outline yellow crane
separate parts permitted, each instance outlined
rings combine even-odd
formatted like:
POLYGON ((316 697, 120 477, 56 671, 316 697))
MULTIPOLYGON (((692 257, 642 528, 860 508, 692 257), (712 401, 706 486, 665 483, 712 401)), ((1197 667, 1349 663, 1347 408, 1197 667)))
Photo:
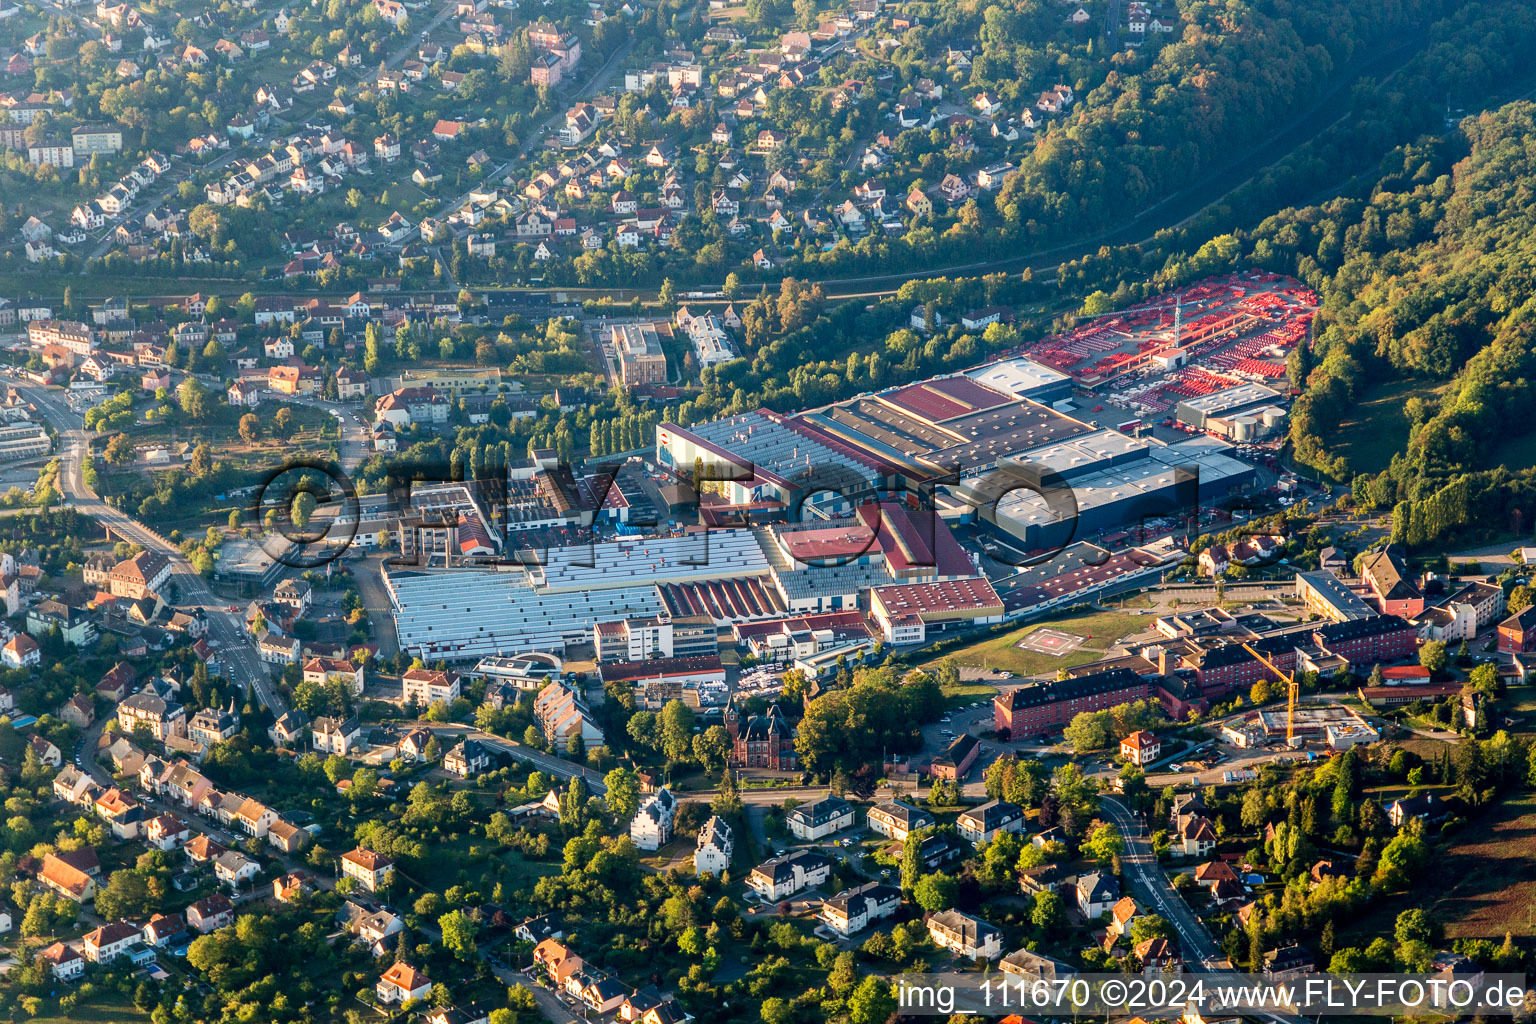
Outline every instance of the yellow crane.
POLYGON ((1286 737, 1288 747, 1294 747, 1294 718, 1299 695, 1299 685, 1295 675, 1281 670, 1263 654, 1252 645, 1244 641, 1239 641, 1242 647, 1250 653, 1262 664, 1287 684, 1287 704, 1286 737))

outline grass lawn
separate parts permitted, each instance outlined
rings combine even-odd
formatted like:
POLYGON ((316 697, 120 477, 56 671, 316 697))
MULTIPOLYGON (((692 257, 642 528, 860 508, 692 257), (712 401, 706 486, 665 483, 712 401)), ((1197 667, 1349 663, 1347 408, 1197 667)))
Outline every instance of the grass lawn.
POLYGON ((1408 399, 1415 396, 1430 400, 1437 388, 1429 382, 1408 380, 1391 382, 1371 389, 1358 405, 1356 415, 1342 421, 1331 449, 1344 456, 1354 472, 1378 472, 1388 467, 1392 456, 1404 448, 1408 435, 1408 421, 1403 408, 1408 399))
POLYGON ((1520 732, 1529 732, 1536 731, 1536 688, 1525 686, 1511 687, 1498 707, 1501 714, 1517 720, 1516 730, 1520 732))
POLYGON ((150 1020, 150 1015, 137 1009, 130 999, 114 992, 108 992, 87 1003, 78 1003, 66 1014, 54 1007, 55 1013, 45 1012, 29 1020, 36 1024, 128 1024, 150 1020))
MULTIPOLYGON (((1026 676, 1054 674, 1056 670, 1088 664, 1101 659, 1108 648, 1122 638, 1151 628, 1152 618, 1116 611, 1101 611, 1074 615, 1032 623, 1015 631, 1011 631, 947 653, 941 657, 953 658, 957 664, 993 670, 1004 670, 1026 676), (1025 650, 1017 646, 1022 639, 1037 630, 1046 627, 1087 638, 1081 647, 1059 656, 1025 650)), ((930 666, 940 659, 932 659, 926 664, 930 666)))
POLYGON ((1431 869, 1435 883, 1383 904, 1358 925, 1367 930, 1389 930, 1396 914, 1410 906, 1421 906, 1443 922, 1447 939, 1480 937, 1500 940, 1507 931, 1518 937, 1536 934, 1536 859, 1531 858, 1531 836, 1536 830, 1536 794, 1522 793, 1504 802, 1467 827, 1451 835, 1443 846, 1437 847, 1439 862, 1431 869))
POLYGON ((977 681, 963 681, 955 686, 945 687, 943 691, 946 709, 952 709, 968 705, 977 701, 990 700, 998 693, 997 687, 977 681))
POLYGON ((1503 466, 1514 472, 1536 466, 1536 440, 1529 432, 1507 437, 1489 453, 1485 461, 1488 466, 1503 466))

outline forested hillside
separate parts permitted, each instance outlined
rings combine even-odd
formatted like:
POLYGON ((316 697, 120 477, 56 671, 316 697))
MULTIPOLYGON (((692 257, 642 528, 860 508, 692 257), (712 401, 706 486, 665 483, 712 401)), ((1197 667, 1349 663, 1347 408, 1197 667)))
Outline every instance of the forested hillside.
POLYGON ((1536 361, 1536 105, 1521 101, 1465 121, 1457 134, 1401 149, 1389 159, 1368 200, 1350 199, 1283 212, 1265 220, 1251 238, 1251 256, 1265 265, 1295 270, 1324 295, 1314 350, 1292 369, 1306 389, 1293 411, 1291 433, 1298 459, 1339 480, 1353 479, 1356 495, 1377 505, 1395 507, 1399 535, 1411 544, 1482 530, 1529 527, 1536 493, 1536 417, 1531 414, 1536 361), (1358 419, 1361 402, 1394 382, 1418 383, 1402 402, 1406 436, 1386 440, 1398 449, 1386 469, 1368 475, 1340 449, 1345 437, 1368 426, 1358 419))

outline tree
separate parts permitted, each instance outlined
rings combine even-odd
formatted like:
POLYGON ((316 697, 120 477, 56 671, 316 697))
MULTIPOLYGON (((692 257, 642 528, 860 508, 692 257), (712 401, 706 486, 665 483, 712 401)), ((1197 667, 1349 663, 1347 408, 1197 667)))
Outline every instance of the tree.
POLYGON ((1125 853, 1125 843, 1116 826, 1110 822, 1094 827, 1082 844, 1083 851, 1100 863, 1108 863, 1125 853))
POLYGON ((606 788, 604 800, 609 810, 619 822, 628 822, 637 812, 640 800, 640 788, 637 773, 631 769, 619 767, 608 772, 604 780, 606 788))
POLYGON ((1437 674, 1444 670, 1447 660, 1447 652, 1444 641, 1431 640, 1425 642, 1419 650, 1419 660, 1421 666, 1433 674, 1437 674))
POLYGON ((348 776, 350 765, 346 759, 336 754, 331 754, 324 761, 323 768, 327 777, 332 784, 336 784, 342 779, 348 776))
POLYGON ((901 887, 908 892, 913 891, 922 874, 923 864, 921 853, 922 842, 933 830, 925 828, 910 830, 903 841, 903 854, 901 868, 901 887))
POLYGON ((1130 932, 1130 939, 1134 945, 1155 938, 1164 938, 1175 942, 1177 937, 1170 923, 1160 915, 1151 914, 1135 917, 1132 922, 1130 932))
POLYGON ((1037 894, 1030 916, 1031 923, 1043 933, 1050 934, 1060 927, 1065 918, 1065 911, 1063 901, 1057 893, 1049 891, 1037 894))
POLYGON ((284 440, 288 440, 291 436, 293 431, 293 418, 291 409, 285 406, 278 409, 273 419, 273 434, 284 440))
POLYGON ((210 402, 207 389, 194 378, 188 377, 177 389, 178 404, 185 415, 195 421, 201 421, 208 415, 210 402))
POLYGON ((117 433, 109 441, 104 451, 104 457, 109 464, 120 465, 132 462, 135 452, 133 443, 125 433, 117 433))
POLYGON ((1107 745, 1109 738, 1104 716, 1097 712, 1079 712, 1063 730, 1063 737, 1075 750, 1080 752, 1100 749, 1107 745))
POLYGON ((255 414, 248 412, 241 417, 238 424, 238 434, 246 444, 252 444, 260 437, 260 420, 255 414))
POLYGON ((561 824, 568 829, 574 831, 580 829, 585 812, 587 797, 587 789, 583 776, 577 775, 572 780, 561 800, 560 813, 561 824))
POLYGON ((317 506, 316 498, 309 490, 299 491, 294 497, 291 506, 290 517, 294 526, 302 530, 307 526, 317 506))
POLYGON ((658 717, 658 725, 662 751, 670 761, 683 761, 692 752, 694 713, 681 699, 673 699, 664 706, 658 717))
POLYGON ((874 975, 868 975, 860 983, 849 998, 847 1006, 851 1024, 884 1024, 896 1012, 897 1004, 890 983, 874 975))
POLYGON ((456 909, 449 912, 438 919, 438 925, 441 931, 443 946, 461 960, 469 960, 476 952, 475 940, 477 929, 475 922, 461 911, 456 909))
POLYGON ((693 749, 694 757, 705 770, 711 772, 722 771, 728 763, 732 750, 732 743, 729 732, 721 725, 716 724, 709 727, 693 738, 693 749))
POLYGON ((134 869, 123 869, 112 873, 106 885, 96 893, 96 912, 106 920, 112 921, 143 916, 152 910, 159 902, 152 899, 149 886, 144 876, 134 869))
POLYGON ((924 911, 935 912, 948 909, 954 906, 959 886, 958 879, 953 876, 940 872, 923 875, 914 888, 914 900, 924 911))

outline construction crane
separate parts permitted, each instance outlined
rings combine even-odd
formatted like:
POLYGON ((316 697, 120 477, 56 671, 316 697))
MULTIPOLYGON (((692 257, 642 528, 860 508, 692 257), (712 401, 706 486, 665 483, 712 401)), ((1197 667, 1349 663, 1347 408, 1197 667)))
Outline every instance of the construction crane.
POLYGON ((1299 684, 1295 675, 1281 670, 1268 658, 1248 642, 1239 641, 1240 645, 1268 669, 1287 684, 1287 703, 1286 736, 1287 746, 1292 748, 1296 746, 1294 736, 1294 725, 1295 713, 1299 695, 1299 684))

